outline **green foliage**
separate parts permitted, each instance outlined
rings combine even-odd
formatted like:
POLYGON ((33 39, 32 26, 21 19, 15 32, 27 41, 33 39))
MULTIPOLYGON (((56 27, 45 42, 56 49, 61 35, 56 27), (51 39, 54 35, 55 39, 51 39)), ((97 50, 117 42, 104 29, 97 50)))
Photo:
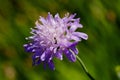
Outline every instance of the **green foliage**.
POLYGON ((120 30, 120 0, 0 0, 0 79, 3 80, 89 80, 89 79, 84 72, 82 68, 78 62, 74 63, 69 62, 65 57, 63 61, 59 61, 58 59, 54 59, 56 70, 52 71, 48 69, 44 70, 42 65, 36 66, 32 66, 31 56, 30 54, 25 52, 23 48, 23 44, 28 42, 25 39, 25 37, 29 36, 30 28, 35 26, 34 22, 40 17, 38 16, 47 16, 47 13, 50 12, 53 14, 59 13, 62 17, 65 13, 69 12, 70 13, 77 13, 77 17, 81 17, 81 23, 83 24, 84 28, 79 30, 88 34, 89 38, 87 41, 83 41, 77 45, 79 51, 79 55, 85 64, 92 76, 97 80, 119 80, 120 78, 120 30))

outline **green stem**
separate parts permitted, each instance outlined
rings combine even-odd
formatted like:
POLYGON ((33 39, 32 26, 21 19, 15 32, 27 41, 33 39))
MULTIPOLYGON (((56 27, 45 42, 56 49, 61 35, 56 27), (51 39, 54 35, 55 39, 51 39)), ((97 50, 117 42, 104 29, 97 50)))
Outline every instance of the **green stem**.
POLYGON ((83 69, 87 75, 91 80, 95 80, 88 71, 85 65, 79 56, 76 55, 77 60, 78 60, 81 65, 83 69))

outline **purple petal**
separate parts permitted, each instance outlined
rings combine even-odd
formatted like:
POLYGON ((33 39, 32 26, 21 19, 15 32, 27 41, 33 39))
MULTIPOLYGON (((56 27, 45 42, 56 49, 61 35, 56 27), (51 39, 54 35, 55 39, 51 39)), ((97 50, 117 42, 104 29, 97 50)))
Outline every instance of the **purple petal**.
POLYGON ((30 44, 25 44, 24 47, 27 53, 28 52, 33 52, 34 51, 34 47, 36 46, 32 45, 31 46, 31 42, 30 44))
POLYGON ((72 34, 79 37, 84 39, 87 40, 88 39, 88 35, 84 33, 80 32, 73 32, 72 34))
POLYGON ((43 51, 41 50, 43 49, 38 49, 34 51, 36 52, 32 55, 33 65, 37 65, 40 64, 41 61, 40 56, 41 56, 43 51))
POLYGON ((45 18, 40 16, 40 19, 39 19, 42 23, 44 25, 48 24, 47 23, 46 19, 45 18))
POLYGON ((64 52, 66 56, 71 62, 75 62, 76 60, 76 56, 75 58, 74 52, 73 54, 70 50, 66 49, 64 52))
POLYGON ((61 60, 63 60, 62 51, 59 51, 55 53, 55 57, 56 57, 61 60))
POLYGON ((48 16, 47 19, 49 24, 51 25, 55 25, 56 24, 54 19, 52 15, 49 13, 48 12, 48 16))
POLYGON ((72 14, 69 16, 69 19, 73 19, 76 15, 76 13, 72 14))
POLYGON ((77 22, 72 23, 69 25, 71 25, 70 30, 72 32, 73 32, 78 28, 82 28, 83 26, 77 22))
POLYGON ((78 37, 73 35, 71 35, 71 39, 76 41, 80 41, 82 40, 78 37))
POLYGON ((44 51, 40 58, 42 62, 43 61, 50 61, 52 59, 52 55, 54 54, 51 53, 53 52, 48 49, 44 51))
POLYGON ((76 54, 78 54, 78 48, 77 50, 76 46, 78 43, 79 42, 75 42, 70 46, 68 47, 76 54))
POLYGON ((48 61, 48 65, 50 69, 55 70, 54 64, 52 60, 49 62, 48 61))
POLYGON ((45 61, 45 52, 41 55, 41 58, 40 56, 41 61, 45 61))
POLYGON ((41 63, 40 56, 35 54, 32 56, 32 62, 33 60, 32 64, 34 65, 37 65, 41 63))
POLYGON ((58 12, 55 16, 55 20, 58 21, 62 19, 60 18, 58 12))

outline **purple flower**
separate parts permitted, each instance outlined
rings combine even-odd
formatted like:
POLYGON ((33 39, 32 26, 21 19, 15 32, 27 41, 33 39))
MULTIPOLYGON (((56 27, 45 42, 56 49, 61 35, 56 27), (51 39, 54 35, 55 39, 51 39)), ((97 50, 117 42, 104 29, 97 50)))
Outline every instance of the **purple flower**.
POLYGON ((59 17, 59 14, 57 14, 53 17, 49 12, 47 18, 44 18, 40 16, 39 20, 35 23, 36 25, 34 29, 30 29, 32 30, 31 33, 33 35, 27 38, 26 39, 30 41, 29 43, 24 45, 26 51, 29 52, 33 53, 32 59, 33 61, 33 65, 37 65, 41 63, 43 63, 45 67, 46 65, 50 66, 48 67, 54 70, 55 69, 53 61, 54 56, 55 57, 61 60, 63 60, 63 54, 70 60, 68 61, 75 62, 76 60, 76 55, 78 54, 78 50, 77 50, 76 46, 81 39, 83 39, 87 40, 88 37, 87 34, 80 32, 76 32, 77 27, 78 28, 82 28, 83 27, 79 22, 80 19, 78 18, 74 18, 76 14, 70 15, 68 13, 64 15, 66 16, 62 18, 59 17))

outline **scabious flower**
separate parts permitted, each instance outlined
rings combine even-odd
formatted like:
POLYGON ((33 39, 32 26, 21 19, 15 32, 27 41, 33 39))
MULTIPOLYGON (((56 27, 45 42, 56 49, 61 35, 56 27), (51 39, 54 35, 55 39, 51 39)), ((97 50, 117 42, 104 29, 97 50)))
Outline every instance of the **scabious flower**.
POLYGON ((77 27, 78 28, 82 28, 83 26, 79 23, 80 19, 78 18, 74 18, 76 14, 69 15, 68 13, 64 15, 66 16, 62 18, 59 17, 59 14, 57 14, 53 17, 49 12, 47 18, 44 18, 40 16, 39 20, 34 24, 36 24, 35 28, 32 28, 31 31, 32 36, 25 38, 30 41, 29 43, 24 45, 26 51, 29 52, 33 53, 32 57, 33 63, 33 65, 37 65, 41 63, 43 63, 46 67, 46 65, 50 66, 48 67, 54 70, 55 69, 53 61, 54 56, 55 57, 61 60, 63 60, 63 54, 70 60, 68 61, 75 62, 76 60, 76 56, 78 53, 78 49, 77 51, 76 45, 83 39, 87 40, 88 37, 87 34, 80 32, 76 32, 77 27))

